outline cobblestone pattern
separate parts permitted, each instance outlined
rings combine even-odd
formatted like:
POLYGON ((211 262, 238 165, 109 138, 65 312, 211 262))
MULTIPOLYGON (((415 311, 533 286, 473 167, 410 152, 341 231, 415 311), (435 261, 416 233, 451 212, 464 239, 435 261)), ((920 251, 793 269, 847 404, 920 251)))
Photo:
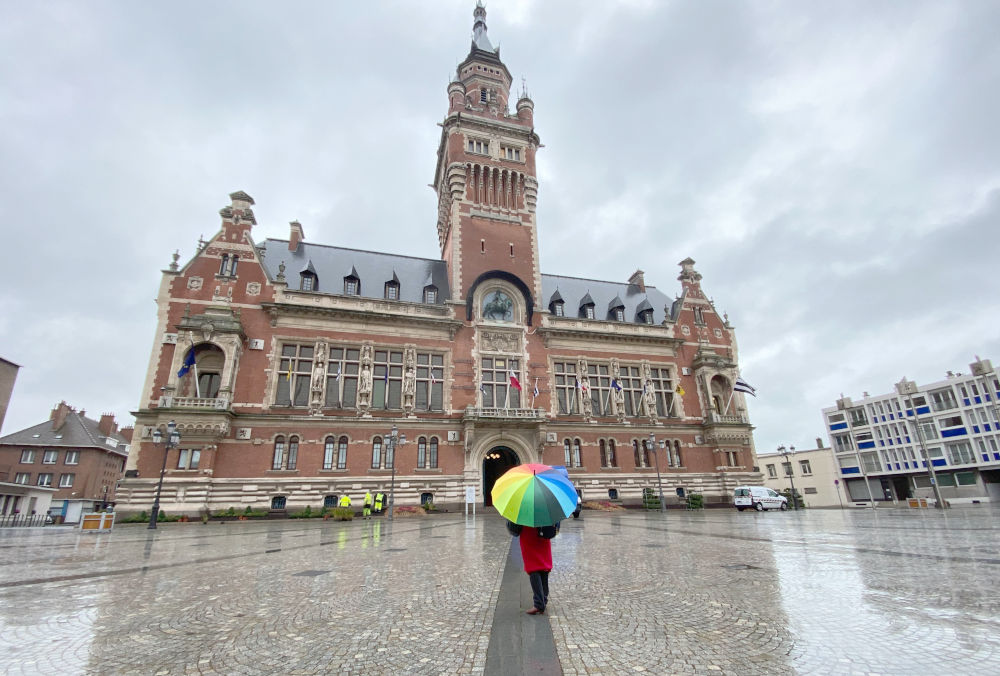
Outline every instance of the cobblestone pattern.
MULTIPOLYGON (((0 670, 10 674, 158 674, 483 673, 509 539, 500 519, 490 515, 467 524, 460 516, 437 515, 390 524, 378 521, 169 524, 154 532, 127 526, 101 536, 56 528, 0 531, 0 670)), ((553 547, 555 561, 548 612, 532 621, 550 622, 563 673, 752 674, 994 674, 1000 654, 1000 597, 992 589, 1000 569, 999 508, 979 506, 940 512, 849 510, 763 513, 726 511, 609 514, 586 512, 581 520, 567 520, 553 547)))

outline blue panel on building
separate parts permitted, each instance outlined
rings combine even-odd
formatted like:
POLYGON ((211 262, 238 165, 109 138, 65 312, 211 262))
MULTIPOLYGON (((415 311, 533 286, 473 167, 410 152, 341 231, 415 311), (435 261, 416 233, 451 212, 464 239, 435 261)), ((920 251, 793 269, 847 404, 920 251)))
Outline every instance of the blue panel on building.
POLYGON ((983 462, 987 462, 989 461, 989 457, 987 453, 982 454, 982 456, 983 462))
POLYGON ((847 423, 845 422, 843 423, 831 424, 830 427, 831 430, 836 430, 843 429, 847 428, 847 423))
POLYGON ((915 411, 919 414, 926 414, 930 413, 930 407, 926 406, 922 407, 918 407, 915 411))
POLYGON ((943 430, 941 432, 941 436, 946 438, 951 437, 966 435, 968 434, 965 427, 953 428, 955 429, 943 430))
POLYGON ((908 462, 904 462, 904 467, 907 469, 909 469, 910 465, 910 463, 908 462))
POLYGON ((913 412, 911 409, 907 409, 906 414, 907 412, 907 416, 911 417, 913 416, 913 412))
POLYGON ((993 453, 994 457, 996 460, 1000 460, 1000 453, 993 453))
POLYGON ((985 431, 991 431, 991 427, 989 423, 985 423, 984 425, 985 431))
POLYGON ((980 432, 979 427, 978 425, 974 425, 973 428, 974 433, 978 433, 980 432))
POLYGON ((885 445, 884 441, 880 440, 879 441, 879 445, 884 447, 885 445))
POLYGON ((982 402, 982 401, 980 396, 976 396, 975 399, 975 403, 977 404, 981 404, 982 402))
POLYGON ((881 421, 884 422, 886 421, 886 418, 883 414, 881 417, 881 421))
POLYGON ((906 442, 909 443, 911 443, 911 440, 909 436, 906 437, 906 442))
POLYGON ((897 461, 895 464, 896 469, 898 470, 900 469, 900 465, 897 461))
POLYGON ((963 402, 965 406, 969 406, 970 404, 970 399, 964 397, 963 402))
POLYGON ((941 458, 937 458, 939 459, 932 459, 932 463, 935 467, 940 466, 944 466, 947 464, 945 459, 941 458))
POLYGON ((859 468, 855 467, 841 467, 841 474, 859 474, 860 472, 859 468))
POLYGON ((874 441, 870 441, 866 442, 862 442, 858 443, 858 448, 860 449, 865 449, 872 448, 876 447, 874 441))

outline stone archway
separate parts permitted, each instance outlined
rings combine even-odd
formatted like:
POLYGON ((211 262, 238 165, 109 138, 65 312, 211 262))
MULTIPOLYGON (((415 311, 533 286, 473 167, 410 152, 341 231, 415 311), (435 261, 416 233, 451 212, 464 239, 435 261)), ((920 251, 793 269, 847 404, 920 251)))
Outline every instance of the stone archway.
POLYGON ((501 475, 511 468, 521 463, 517 452, 506 446, 498 445, 491 448, 484 456, 482 463, 482 469, 484 506, 492 506, 491 492, 494 484, 501 475))

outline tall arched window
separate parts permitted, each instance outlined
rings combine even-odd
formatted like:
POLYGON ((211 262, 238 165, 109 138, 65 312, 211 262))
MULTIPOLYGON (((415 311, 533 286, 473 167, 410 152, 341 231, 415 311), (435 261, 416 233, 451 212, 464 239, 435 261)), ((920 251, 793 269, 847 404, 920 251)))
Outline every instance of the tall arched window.
POLYGON ((325 440, 324 445, 323 470, 329 470, 333 469, 333 463, 336 440, 333 436, 328 436, 325 440))
POLYGON ((341 436, 338 445, 337 469, 346 469, 347 459, 348 438, 345 436, 341 436))
POLYGON ((274 445, 274 449, 272 467, 273 470, 280 470, 284 461, 285 441, 284 436, 279 436, 275 438, 274 445))
POLYGON ((639 449, 638 441, 633 439, 632 442, 634 454, 634 466, 637 468, 642 467, 639 449))
POLYGON ((371 467, 378 470, 381 466, 382 458, 382 438, 378 436, 374 438, 372 446, 372 460, 371 467))
POLYGON ((429 446, 428 467, 430 468, 438 468, 438 441, 437 437, 431 437, 429 446))
POLYGON ((296 436, 292 436, 289 440, 289 447, 287 461, 285 469, 292 470, 296 469, 297 463, 297 457, 299 442, 299 438, 296 436))
POLYGON ((680 442, 676 439, 674 442, 674 456, 675 466, 682 467, 681 446, 680 442))
POLYGON ((569 439, 564 439, 564 465, 567 467, 571 466, 571 447, 569 439))
POLYGON ((643 467, 649 467, 650 465, 649 449, 647 440, 642 440, 642 449, 643 467))
POLYGON ((608 467, 608 460, 605 440, 599 440, 599 445, 600 459, 601 467, 608 467))
POLYGON ((608 439, 608 467, 617 467, 616 446, 614 439, 608 439))
POLYGON ((220 269, 218 274, 221 276, 226 276, 228 271, 228 266, 229 258, 228 254, 223 254, 221 258, 221 262, 220 269))
POLYGON ((385 469, 392 469, 394 465, 394 461, 395 445, 393 444, 389 443, 387 438, 385 449, 385 469))
POLYGON ((581 443, 580 439, 575 439, 573 447, 573 467, 582 467, 581 456, 581 443))
POLYGON ((417 467, 421 469, 425 468, 426 464, 426 438, 421 436, 418 440, 417 459, 417 467))

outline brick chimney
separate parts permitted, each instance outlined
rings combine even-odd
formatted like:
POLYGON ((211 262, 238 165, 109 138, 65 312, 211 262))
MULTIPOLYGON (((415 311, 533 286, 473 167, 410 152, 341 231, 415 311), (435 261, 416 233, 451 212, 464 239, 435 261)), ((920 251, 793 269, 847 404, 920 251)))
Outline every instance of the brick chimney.
POLYGON ((634 272, 631 276, 628 281, 629 284, 638 287, 640 292, 645 293, 646 289, 644 282, 644 272, 640 269, 634 272))
POLYGON ((117 424, 115 421, 115 417, 113 413, 103 413, 98 423, 98 429, 104 436, 110 436, 116 432, 117 432, 117 424))
POLYGON ((52 431, 58 431, 62 428, 69 413, 73 412, 74 409, 68 405, 65 401, 61 401, 52 411, 49 419, 52 420, 52 431))
POLYGON ((128 425, 130 426, 123 427, 119 432, 121 436, 125 439, 127 443, 131 444, 133 436, 134 430, 134 426, 128 425))
POLYGON ((823 440, 819 437, 816 438, 817 449, 822 449, 823 447, 823 440))
POLYGON ((301 224, 295 220, 290 223, 289 247, 289 251, 294 252, 298 251, 299 243, 304 240, 304 232, 301 224))

